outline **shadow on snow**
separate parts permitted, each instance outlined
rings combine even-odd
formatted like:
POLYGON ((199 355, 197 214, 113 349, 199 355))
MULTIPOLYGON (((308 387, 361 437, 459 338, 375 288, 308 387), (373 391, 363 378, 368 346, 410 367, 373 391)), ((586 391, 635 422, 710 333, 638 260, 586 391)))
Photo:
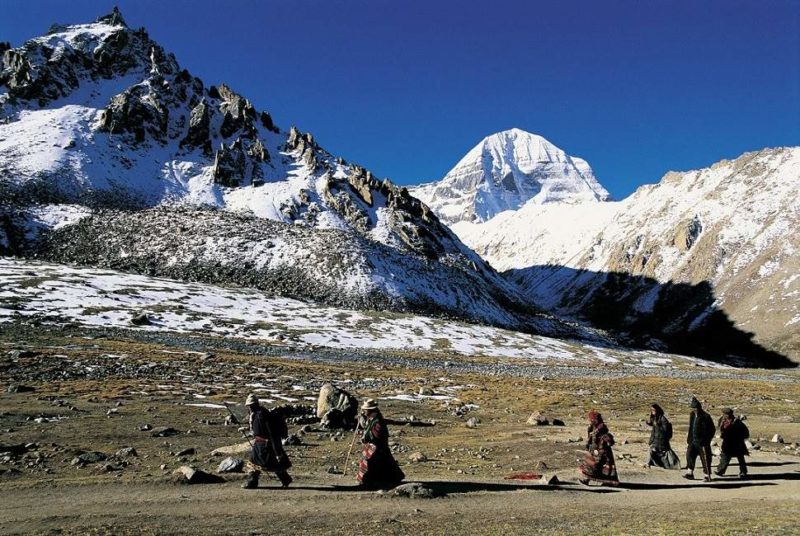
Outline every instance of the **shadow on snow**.
POLYGON ((652 278, 613 272, 597 272, 550 265, 544 265, 506 271, 504 275, 522 287, 523 291, 537 304, 557 314, 570 316, 616 334, 623 344, 636 348, 655 349, 738 366, 777 368, 790 368, 798 365, 781 353, 765 348, 754 341, 754 335, 735 326, 726 313, 715 305, 716 298, 711 284, 705 281, 698 284, 676 283, 660 283, 652 278))

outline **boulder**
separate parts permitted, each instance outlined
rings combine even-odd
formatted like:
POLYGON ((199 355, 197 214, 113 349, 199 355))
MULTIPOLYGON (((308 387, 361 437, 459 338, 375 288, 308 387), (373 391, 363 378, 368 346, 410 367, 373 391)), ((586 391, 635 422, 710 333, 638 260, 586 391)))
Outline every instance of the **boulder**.
POLYGON ((131 320, 131 324, 138 326, 152 325, 152 322, 150 318, 146 313, 142 312, 135 315, 131 320))
POLYGON ((210 474, 191 466, 182 466, 173 473, 173 479, 176 483, 183 484, 188 484, 192 485, 197 484, 211 484, 224 482, 223 478, 219 476, 210 474))
POLYGON ((242 472, 245 462, 241 458, 231 457, 227 457, 220 463, 217 469, 217 473, 225 473, 242 472))
POLYGON ((408 458, 411 463, 420 463, 424 462, 428 460, 427 456, 424 453, 420 452, 414 452, 408 458))
POLYGON ((408 483, 398 486, 389 492, 389 495, 393 497, 410 498, 422 498, 426 499, 433 498, 437 496, 433 489, 421 483, 413 482, 412 483, 408 483))
POLYGON ((782 436, 778 434, 776 434, 772 437, 771 442, 776 443, 780 443, 780 444, 784 443, 784 440, 782 436))
POLYGON ((348 392, 329 383, 327 383, 322 386, 318 397, 316 414, 318 418, 323 419, 332 410, 338 410, 341 414, 342 423, 353 426, 339 426, 342 427, 354 427, 358 411, 358 400, 348 392))
POLYGON ((13 394, 29 392, 33 392, 36 390, 32 387, 23 385, 16 384, 8 385, 7 392, 13 394))
POLYGON ((549 419, 537 411, 530 415, 530 416, 526 422, 528 425, 535 426, 545 426, 550 424, 549 419))
POLYGON ((134 457, 138 456, 137 451, 132 447, 126 447, 119 450, 115 453, 115 457, 120 458, 134 457))
POLYGON ((94 451, 89 451, 91 452, 86 452, 79 455, 72 460, 72 465, 81 466, 106 460, 106 455, 100 452, 94 451))
POLYGON ((291 434, 286 438, 282 440, 282 444, 285 446, 297 446, 302 444, 302 442, 300 438, 295 434, 291 434))
POLYGON ((171 427, 157 427, 152 429, 151 436, 154 437, 166 437, 173 436, 178 434, 177 430, 171 427))
POLYGON ((221 447, 214 450, 211 453, 212 456, 227 456, 235 454, 239 454, 249 452, 252 448, 250 442, 244 442, 238 444, 221 447))
POLYGON ((560 480, 558 479, 557 475, 553 474, 544 474, 538 482, 545 485, 556 485, 560 484, 560 480))
POLYGON ((465 425, 469 428, 477 428, 481 421, 479 419, 475 417, 471 417, 466 421, 465 425))

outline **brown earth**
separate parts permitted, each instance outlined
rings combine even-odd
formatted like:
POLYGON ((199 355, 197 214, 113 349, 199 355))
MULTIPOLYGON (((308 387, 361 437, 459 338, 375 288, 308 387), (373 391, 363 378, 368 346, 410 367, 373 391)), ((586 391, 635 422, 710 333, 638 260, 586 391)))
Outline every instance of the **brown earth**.
MULTIPOLYGON (((614 379, 544 377, 533 379, 431 371, 408 360, 406 366, 360 368, 356 363, 330 364, 220 352, 207 357, 173 347, 123 340, 68 338, 50 334, 21 341, 10 332, 0 332, 0 446, 32 444, 25 453, 0 454, 0 534, 242 534, 525 534, 534 533, 661 534, 684 533, 705 534, 800 533, 800 406, 800 375, 795 371, 779 374, 754 370, 695 379, 651 376, 614 379), (409 480, 424 482, 441 497, 430 499, 410 499, 354 489, 353 456, 346 476, 327 473, 332 465, 342 468, 352 434, 327 432, 314 423, 300 445, 288 447, 295 481, 289 490, 279 489, 276 479, 262 479, 260 490, 241 490, 242 475, 227 475, 225 483, 193 486, 174 484, 171 473, 185 463, 213 472, 222 458, 210 454, 215 448, 242 442, 237 426, 224 426, 225 410, 187 406, 187 403, 241 402, 256 382, 305 404, 327 380, 340 382, 360 398, 424 392, 451 393, 451 400, 380 400, 385 416, 398 422, 390 425, 393 448, 409 480), (754 442, 761 447, 750 456, 751 478, 743 482, 731 475, 709 483, 682 480, 681 472, 645 468, 648 430, 643 421, 651 402, 660 401, 676 426, 673 448, 681 454, 687 419, 686 401, 692 393, 703 399, 714 417, 727 405, 746 415, 754 442), (585 412, 594 407, 601 409, 618 443, 615 450, 622 486, 615 488, 579 485, 575 468, 583 443, 585 412), (561 485, 504 479, 520 470, 558 475, 561 485), (101 451, 110 459, 78 468, 70 462, 82 451, 101 451), (567 426, 531 426, 525 422, 533 411, 564 420, 567 426), (160 439, 138 430, 144 424, 175 427, 179 434, 160 439), (115 451, 134 446, 138 456, 114 458, 115 451), (30 386, 34 392, 6 393, 8 385, 30 386), (428 461, 411 463, 409 456, 422 451, 428 461), (470 416, 482 421, 475 430, 464 426, 470 416), (785 444, 769 442, 775 432, 783 436, 785 444), (9 356, 13 349, 27 349, 31 354, 9 356), (195 448, 196 454, 175 456, 185 448, 195 448), (35 422, 43 417, 67 417, 51 422, 35 422)), ((291 424, 289 432, 297 434, 300 424, 291 424)))

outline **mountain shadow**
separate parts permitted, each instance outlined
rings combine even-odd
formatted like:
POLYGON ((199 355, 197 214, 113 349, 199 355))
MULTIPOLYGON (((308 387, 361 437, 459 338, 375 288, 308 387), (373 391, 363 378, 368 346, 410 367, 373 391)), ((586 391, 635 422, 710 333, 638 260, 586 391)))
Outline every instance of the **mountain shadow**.
POLYGON ((698 284, 676 283, 661 283, 652 278, 616 272, 600 272, 549 265, 543 265, 506 271, 503 275, 519 285, 531 300, 556 314, 569 316, 609 331, 616 335, 621 342, 631 347, 671 352, 736 366, 775 368, 792 368, 798 365, 788 357, 755 341, 754 334, 738 328, 725 312, 715 305, 716 299, 711 283, 704 281, 698 284))

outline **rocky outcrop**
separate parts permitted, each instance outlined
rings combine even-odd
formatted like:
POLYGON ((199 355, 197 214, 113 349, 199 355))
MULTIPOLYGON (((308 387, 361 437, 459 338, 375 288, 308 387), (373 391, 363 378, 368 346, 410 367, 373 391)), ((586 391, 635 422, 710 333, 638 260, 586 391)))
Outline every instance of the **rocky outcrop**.
POLYGON ((238 139, 229 146, 222 144, 215 154, 215 159, 212 171, 215 183, 229 187, 236 187, 242 184, 245 178, 246 172, 246 154, 241 139, 238 139))
POLYGON ((56 27, 51 35, 29 41, 19 48, 9 48, 3 51, 0 66, 0 86, 7 86, 9 97, 16 100, 30 100, 42 105, 68 95, 78 88, 82 80, 110 79, 138 70, 144 73, 152 70, 154 66, 160 75, 173 75, 178 69, 174 56, 165 53, 161 47, 150 39, 146 31, 128 29, 118 11, 97 19, 99 23, 106 24, 106 34, 101 38, 93 31, 62 34, 64 27, 56 27))
POLYGON ((150 85, 137 85, 112 98, 111 102, 101 117, 101 130, 114 134, 132 134, 134 144, 144 142, 147 134, 154 139, 162 142, 166 140, 169 117, 169 111, 160 99, 160 94, 152 90, 150 85))
POLYGON ((182 142, 182 145, 186 145, 201 148, 206 155, 211 155, 210 126, 210 115, 209 106, 203 98, 191 111, 188 131, 186 136, 182 142))

